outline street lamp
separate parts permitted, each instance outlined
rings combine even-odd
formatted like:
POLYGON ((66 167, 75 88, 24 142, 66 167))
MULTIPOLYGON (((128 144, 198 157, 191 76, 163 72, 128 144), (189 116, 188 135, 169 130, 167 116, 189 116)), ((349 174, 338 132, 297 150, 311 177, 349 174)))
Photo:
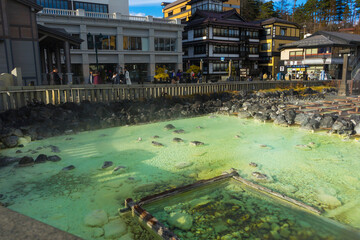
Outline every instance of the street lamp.
POLYGON ((304 37, 305 39, 306 29, 307 25, 305 24, 303 25, 304 31, 304 37))
MULTIPOLYGON (((103 37, 104 36, 100 33, 98 36, 97 42, 95 37, 95 45, 94 43, 96 58, 96 63, 97 71, 99 71, 98 56, 98 47, 99 49, 102 43, 103 37)), ((88 43, 93 43, 94 41, 93 37, 91 33, 88 33, 87 35, 88 43)), ((88 47, 89 49, 89 46, 88 47)))

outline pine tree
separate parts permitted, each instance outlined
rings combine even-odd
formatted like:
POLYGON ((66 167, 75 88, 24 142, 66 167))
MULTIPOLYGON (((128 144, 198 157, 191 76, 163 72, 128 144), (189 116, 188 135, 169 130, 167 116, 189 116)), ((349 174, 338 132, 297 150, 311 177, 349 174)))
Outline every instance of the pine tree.
POLYGON ((273 17, 277 17, 278 16, 276 10, 275 12, 274 2, 272 1, 268 1, 270 2, 266 2, 262 4, 261 3, 260 10, 260 14, 258 18, 259 19, 265 19, 273 17))

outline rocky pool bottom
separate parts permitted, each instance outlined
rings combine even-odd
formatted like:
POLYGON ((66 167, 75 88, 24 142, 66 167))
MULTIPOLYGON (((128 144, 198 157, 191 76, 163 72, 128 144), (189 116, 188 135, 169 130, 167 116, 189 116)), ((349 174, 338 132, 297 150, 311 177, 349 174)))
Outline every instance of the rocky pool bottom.
POLYGON ((191 191, 143 205, 143 207, 154 216, 181 239, 197 239, 201 240, 214 239, 232 240, 233 239, 325 239, 356 239, 360 238, 360 233, 355 232, 335 222, 306 211, 277 198, 268 195, 248 187, 234 180, 224 180, 191 191))
MULTIPOLYGON (((358 141, 346 141, 337 135, 330 135, 325 132, 310 133, 295 127, 283 128, 270 123, 265 123, 225 116, 214 115, 132 126, 125 126, 50 138, 42 140, 25 143, 24 147, 1 150, 2 155, 17 157, 30 156, 36 159, 40 154, 60 156, 60 161, 46 161, 26 167, 16 167, 16 162, 0 169, 1 202, 14 210, 84 238, 89 239, 151 239, 150 235, 135 222, 128 218, 119 218, 118 209, 123 207, 124 199, 131 197, 137 199, 178 186, 189 184, 198 180, 212 178, 231 168, 238 168, 240 176, 297 199, 324 211, 324 216, 353 227, 360 230, 360 203, 358 198, 360 191, 359 171, 360 165, 358 158, 360 151, 358 141), (164 127, 171 123, 176 128, 168 130, 164 127), (103 168, 105 161, 114 163, 111 165, 103 168), (258 178, 259 174, 254 173, 266 174, 266 178, 258 178), (196 141, 204 143, 203 145, 191 145, 196 141), (71 165, 75 166, 70 169, 62 170, 71 165), (163 146, 151 144, 155 141, 163 146), (183 141, 173 141, 180 137, 183 141)), ((228 218, 237 221, 236 211, 228 218)), ((276 230, 281 238, 280 232, 280 228, 276 230)), ((256 208, 252 209, 257 214, 256 208)))

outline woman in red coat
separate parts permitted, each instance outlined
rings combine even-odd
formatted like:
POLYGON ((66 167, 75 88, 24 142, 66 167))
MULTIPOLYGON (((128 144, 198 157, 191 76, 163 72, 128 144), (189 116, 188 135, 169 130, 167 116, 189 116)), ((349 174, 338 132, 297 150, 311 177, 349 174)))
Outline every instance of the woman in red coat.
POLYGON ((94 85, 101 84, 101 81, 99 72, 97 72, 93 75, 94 79, 94 85))

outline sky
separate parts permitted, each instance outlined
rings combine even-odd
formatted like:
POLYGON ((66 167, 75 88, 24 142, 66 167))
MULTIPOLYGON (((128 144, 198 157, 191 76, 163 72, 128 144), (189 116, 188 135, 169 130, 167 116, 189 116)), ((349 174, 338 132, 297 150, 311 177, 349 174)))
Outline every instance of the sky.
MULTIPOLYGON (((164 2, 172 2, 176 0, 129 0, 129 11, 130 15, 145 16, 150 15, 154 17, 158 17, 161 18, 163 17, 161 3, 164 2)), ((297 0, 297 4, 303 3, 307 1, 305 0, 297 0)), ((287 1, 291 4, 293 4, 293 0, 291 0, 287 1)))

